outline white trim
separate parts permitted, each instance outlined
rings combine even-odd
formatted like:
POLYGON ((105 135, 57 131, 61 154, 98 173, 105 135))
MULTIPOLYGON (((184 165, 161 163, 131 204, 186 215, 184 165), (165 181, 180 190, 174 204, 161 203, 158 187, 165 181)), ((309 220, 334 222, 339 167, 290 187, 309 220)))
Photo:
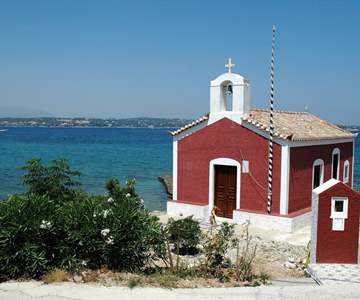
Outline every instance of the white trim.
MULTIPOLYGON (((274 142, 282 146, 297 147, 311 146, 336 144, 349 143, 349 142, 353 143, 353 147, 355 147, 355 137, 332 139, 305 140, 303 141, 293 141, 285 139, 279 138, 275 136, 273 138, 274 142)), ((185 130, 180 133, 173 136, 174 140, 180 140, 186 137, 207 126, 215 122, 209 122, 209 120, 206 120, 192 127, 185 130)), ((234 120, 238 123, 244 127, 263 137, 267 139, 269 138, 269 132, 259 128, 254 125, 247 122, 247 121, 243 122, 242 120, 234 120)), ((217 118, 219 120, 225 116, 217 118)), ((354 149, 353 151, 353 157, 354 155, 354 149)), ((234 119, 230 117, 229 119, 234 119)))
POLYGON ((314 189, 312 195, 312 208, 311 213, 312 211, 311 220, 311 241, 310 262, 312 263, 316 263, 317 240, 318 220, 318 211, 319 193, 314 191, 317 189, 314 189))
POLYGON ((332 197, 331 200, 331 214, 330 218, 332 219, 337 218, 342 218, 347 219, 348 217, 348 198, 346 197, 332 197), (343 211, 341 212, 336 212, 335 209, 335 202, 337 201, 342 201, 343 203, 343 211))
POLYGON ((330 179, 312 191, 313 195, 316 194, 320 194, 326 190, 330 188, 336 184, 340 182, 340 181, 333 178, 330 179))
POLYGON ((177 200, 177 196, 178 174, 178 141, 174 140, 173 143, 173 190, 172 192, 173 196, 173 200, 177 200))
POLYGON ((331 200, 331 214, 330 218, 332 219, 332 231, 344 231, 345 227, 345 221, 348 217, 348 198, 344 197, 332 197, 331 200), (343 204, 343 211, 339 212, 335 212, 335 205, 336 201, 341 201, 343 204))
POLYGON ((198 205, 185 203, 174 201, 167 201, 167 214, 171 216, 171 215, 178 216, 188 216, 192 215, 196 218, 203 220, 208 220, 209 213, 208 210, 208 205, 198 205))
POLYGON ((340 152, 339 148, 334 148, 332 152, 332 161, 331 174, 331 178, 333 178, 333 174, 334 160, 334 155, 337 154, 338 154, 338 155, 337 172, 336 177, 335 179, 339 180, 340 168, 340 160, 341 162, 340 152))
POLYGON ((240 209, 240 184, 241 166, 239 162, 233 159, 227 158, 218 158, 211 160, 209 163, 209 188, 208 186, 209 194, 209 213, 211 212, 214 206, 214 199, 215 179, 215 165, 235 166, 237 168, 236 189, 236 209, 240 209))
MULTIPOLYGON (((242 126, 263 137, 266 139, 269 139, 269 132, 268 132, 257 127, 245 121, 241 123, 242 126)), ((274 143, 276 143, 283 146, 289 145, 289 141, 282 139, 278 138, 274 136, 273 139, 274 143)))
POLYGON ((350 168, 350 164, 348 160, 346 160, 343 165, 343 181, 344 183, 348 183, 349 181, 350 168), (347 173, 346 171, 347 168, 347 173))
POLYGON ((310 141, 289 141, 289 146, 292 147, 314 146, 319 145, 323 145, 338 144, 352 142, 354 141, 354 138, 350 137, 351 138, 330 139, 322 139, 310 141))
POLYGON ((312 171, 312 180, 311 185, 312 183, 312 189, 314 189, 314 174, 315 166, 321 166, 320 175, 320 182, 319 186, 321 186, 324 182, 324 161, 321 159, 316 159, 313 164, 312 171))
POLYGON ((307 212, 303 214, 290 218, 291 217, 269 215, 267 214, 255 213, 238 210, 233 212, 233 223, 241 224, 249 222, 251 226, 268 230, 276 230, 284 232, 290 233, 308 226, 311 224, 311 212, 307 212))
POLYGON ((281 149, 281 180, 280 201, 280 214, 282 215, 286 215, 288 214, 289 188, 289 182, 290 160, 290 150, 289 146, 282 146, 281 149))
POLYGON ((173 141, 178 141, 204 128, 208 125, 208 120, 204 120, 204 121, 194 126, 187 129, 186 129, 178 134, 174 135, 173 137, 173 141))

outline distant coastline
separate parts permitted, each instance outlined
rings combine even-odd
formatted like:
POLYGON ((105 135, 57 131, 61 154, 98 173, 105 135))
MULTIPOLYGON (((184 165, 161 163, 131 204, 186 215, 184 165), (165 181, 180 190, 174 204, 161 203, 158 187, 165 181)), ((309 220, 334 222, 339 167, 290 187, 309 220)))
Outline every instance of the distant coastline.
POLYGON ((80 118, 51 118, 47 117, 45 118, 0 118, 0 127, 5 127, 9 128, 14 127, 29 127, 34 128, 34 127, 57 128, 151 128, 155 129, 158 128, 176 128, 181 127, 193 120, 187 119, 163 118, 132 118, 120 119, 80 118))
MULTIPOLYGON (((15 117, 2 117, 0 120, 0 128, 23 127, 27 127, 32 128, 36 127, 43 128, 148 128, 153 129, 176 128, 182 127, 187 124, 191 123, 193 119, 167 118, 162 118, 140 117, 116 119, 117 118, 86 118, 82 117, 76 118, 48 117, 23 117, 19 118, 15 117)), ((337 125, 340 127, 355 133, 360 133, 360 125, 337 125)))

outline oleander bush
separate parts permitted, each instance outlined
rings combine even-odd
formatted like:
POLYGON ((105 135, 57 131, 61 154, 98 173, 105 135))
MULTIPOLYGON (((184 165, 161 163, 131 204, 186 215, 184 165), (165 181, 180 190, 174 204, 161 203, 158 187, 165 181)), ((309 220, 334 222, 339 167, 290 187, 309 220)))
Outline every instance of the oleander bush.
POLYGON ((61 234, 57 232, 58 226, 55 224, 58 219, 59 208, 54 205, 48 198, 31 194, 10 196, 7 200, 0 201, 0 275, 3 279, 25 277, 31 277, 36 278, 48 271, 58 254, 58 239, 61 234))
POLYGON ((154 258, 152 249, 160 233, 160 225, 157 218, 149 215, 148 211, 144 209, 142 201, 135 193, 131 194, 129 190, 135 191, 133 182, 130 182, 122 188, 118 182, 115 183, 119 192, 105 198, 99 197, 87 198, 80 202, 66 203, 63 208, 62 217, 65 231, 68 233, 63 243, 62 247, 67 254, 65 256, 66 260, 62 264, 64 267, 71 268, 78 265, 79 261, 83 265, 93 268, 97 268, 103 265, 113 269, 131 271, 136 271, 141 269, 149 263, 154 258), (126 193, 122 193, 124 189, 126 193))
MULTIPOLYGON (((56 172, 52 173, 41 171, 48 180, 41 188, 33 188, 42 186, 33 179, 44 180, 44 176, 37 173, 39 161, 31 163, 38 166, 31 168, 25 176, 29 190, 21 195, 13 195, 0 202, 0 279, 4 280, 23 277, 28 278, 39 278, 48 272, 57 268, 74 271, 84 267, 95 268, 105 266, 111 269, 123 271, 138 271, 148 266, 152 260, 157 259, 153 249, 160 239, 161 229, 157 218, 150 215, 144 207, 143 203, 135 191, 135 181, 129 181, 123 186, 116 180, 110 180, 106 185, 108 191, 106 195, 100 196, 93 196, 74 190, 69 178, 69 168, 56 168, 56 172), (52 182, 57 188, 51 188, 47 182, 52 182), (31 177, 31 184, 27 180, 31 177), (48 178, 53 176, 57 179, 48 178)), ((43 166, 41 170, 48 168, 43 166)))

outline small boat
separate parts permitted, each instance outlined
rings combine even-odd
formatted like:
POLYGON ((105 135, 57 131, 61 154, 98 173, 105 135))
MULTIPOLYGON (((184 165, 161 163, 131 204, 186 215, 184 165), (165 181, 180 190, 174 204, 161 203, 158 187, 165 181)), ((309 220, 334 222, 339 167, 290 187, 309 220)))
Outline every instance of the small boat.
POLYGON ((8 129, 0 129, 0 132, 4 132, 8 131, 8 129))

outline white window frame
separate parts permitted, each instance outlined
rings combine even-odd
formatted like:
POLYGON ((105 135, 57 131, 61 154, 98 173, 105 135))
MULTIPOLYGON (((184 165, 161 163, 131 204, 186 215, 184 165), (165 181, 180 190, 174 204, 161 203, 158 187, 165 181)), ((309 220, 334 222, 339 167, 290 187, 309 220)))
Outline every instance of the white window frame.
POLYGON ((331 200, 331 214, 330 218, 334 219, 336 218, 347 219, 348 217, 348 198, 346 197, 332 197, 331 200), (336 212, 335 209, 335 202, 337 201, 342 201, 343 203, 343 211, 341 212, 336 212))
POLYGON ((331 174, 331 178, 335 178, 333 176, 334 158, 334 155, 337 154, 338 154, 338 158, 337 171, 336 177, 335 179, 339 180, 340 168, 340 160, 341 162, 340 156, 340 152, 339 148, 334 148, 332 152, 332 161, 331 174))
POLYGON ((316 159, 313 164, 312 175, 312 187, 314 190, 314 180, 315 166, 321 166, 320 175, 320 184, 319 186, 323 184, 324 180, 324 161, 321 159, 316 159))
POLYGON ((343 181, 344 183, 348 183, 349 182, 350 166, 349 162, 347 159, 344 163, 343 168, 343 181), (347 173, 346 171, 347 168, 347 173))
POLYGON ((332 219, 332 231, 344 231, 345 227, 345 221, 348 217, 348 198, 344 197, 332 197, 331 200, 331 214, 330 218, 332 219), (337 201, 342 201, 343 203, 343 211, 341 212, 336 212, 335 209, 335 202, 337 201))

